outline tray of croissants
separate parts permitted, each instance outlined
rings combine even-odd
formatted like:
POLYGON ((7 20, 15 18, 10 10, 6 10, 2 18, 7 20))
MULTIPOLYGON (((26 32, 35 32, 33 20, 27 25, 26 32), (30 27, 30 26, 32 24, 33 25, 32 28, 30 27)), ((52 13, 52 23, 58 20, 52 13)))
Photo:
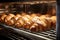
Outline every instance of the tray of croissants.
POLYGON ((17 14, 19 13, 15 14, 9 13, 10 14, 3 13, 1 14, 0 15, 0 23, 2 23, 8 26, 10 26, 14 28, 21 29, 21 28, 29 30, 35 32, 41 31, 45 31, 53 29, 55 30, 56 28, 56 16, 45 15, 37 14, 31 13, 33 14, 25 14, 27 13, 17 14))

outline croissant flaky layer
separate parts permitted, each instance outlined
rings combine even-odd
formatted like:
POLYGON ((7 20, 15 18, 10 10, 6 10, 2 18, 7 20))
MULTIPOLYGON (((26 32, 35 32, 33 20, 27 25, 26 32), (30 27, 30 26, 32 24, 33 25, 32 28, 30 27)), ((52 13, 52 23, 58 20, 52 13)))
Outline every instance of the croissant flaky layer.
POLYGON ((55 29, 56 27, 56 16, 43 15, 32 14, 28 15, 30 14, 22 14, 24 15, 20 14, 16 14, 16 15, 9 13, 11 14, 4 14, 0 15, 0 22, 4 23, 11 26, 15 26, 17 28, 22 28, 20 27, 31 30, 32 31, 44 31, 52 29, 55 29))

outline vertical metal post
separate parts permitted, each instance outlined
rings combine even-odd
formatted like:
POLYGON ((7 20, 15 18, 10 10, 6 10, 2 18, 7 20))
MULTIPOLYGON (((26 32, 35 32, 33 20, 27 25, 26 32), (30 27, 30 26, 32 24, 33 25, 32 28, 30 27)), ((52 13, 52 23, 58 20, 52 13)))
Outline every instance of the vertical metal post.
POLYGON ((57 26, 56 24, 57 34, 57 40, 60 40, 60 1, 58 0, 57 3, 57 24, 56 22, 57 26))

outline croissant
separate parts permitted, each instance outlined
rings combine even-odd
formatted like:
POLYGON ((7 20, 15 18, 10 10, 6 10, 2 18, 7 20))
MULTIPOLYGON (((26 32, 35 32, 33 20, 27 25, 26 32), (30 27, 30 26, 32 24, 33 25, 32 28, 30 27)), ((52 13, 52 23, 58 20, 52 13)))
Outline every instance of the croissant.
POLYGON ((5 22, 7 25, 11 25, 15 23, 14 22, 11 18, 12 18, 16 15, 12 14, 8 14, 5 19, 5 22))

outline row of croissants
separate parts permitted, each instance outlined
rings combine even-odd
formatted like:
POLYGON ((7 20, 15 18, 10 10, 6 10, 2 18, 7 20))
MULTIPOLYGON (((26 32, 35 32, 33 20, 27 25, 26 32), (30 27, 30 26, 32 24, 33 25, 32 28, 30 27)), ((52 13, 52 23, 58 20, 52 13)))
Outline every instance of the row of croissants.
POLYGON ((38 16, 37 14, 30 14, 32 15, 26 14, 14 14, 16 15, 9 13, 11 14, 1 14, 0 17, 0 22, 3 23, 4 23, 10 26, 15 26, 17 28, 23 28, 28 29, 32 31, 44 31, 52 29, 55 29, 56 27, 56 16, 43 15, 38 16))

